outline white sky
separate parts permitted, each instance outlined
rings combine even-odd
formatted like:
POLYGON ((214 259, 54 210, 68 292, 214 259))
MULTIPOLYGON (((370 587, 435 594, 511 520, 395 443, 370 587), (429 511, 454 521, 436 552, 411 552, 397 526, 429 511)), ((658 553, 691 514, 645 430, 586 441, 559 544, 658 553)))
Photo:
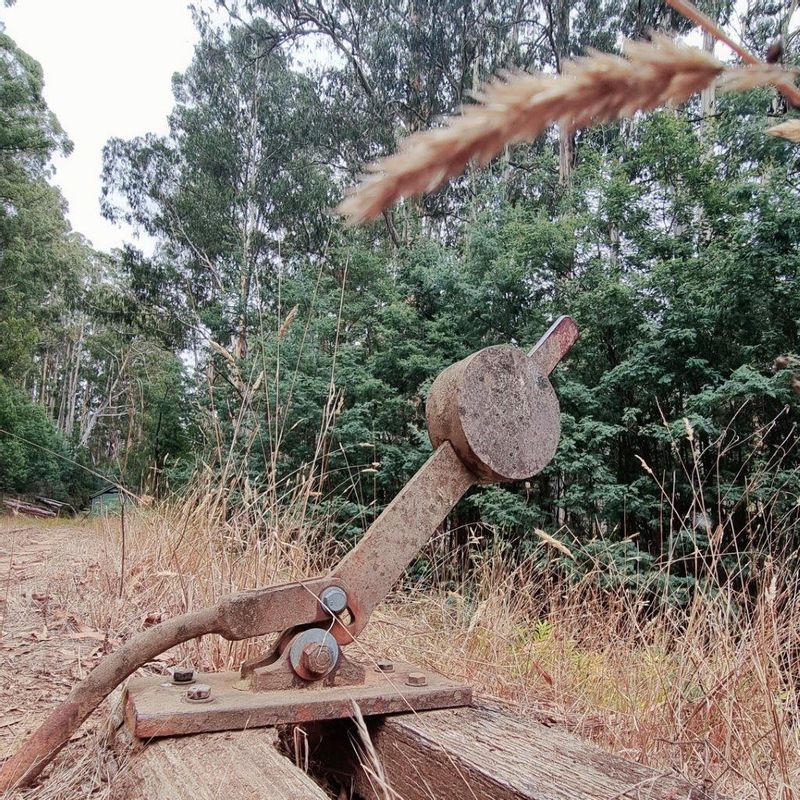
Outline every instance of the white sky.
POLYGON ((97 249, 108 250, 134 238, 130 230, 109 223, 101 217, 99 205, 102 149, 108 138, 115 136, 129 138, 149 132, 166 132, 167 117, 172 108, 171 76, 189 65, 197 37, 186 0, 20 0, 9 8, 0 7, 0 16, 8 34, 23 49, 42 64, 45 82, 44 97, 76 147, 67 159, 57 158, 55 181, 69 202, 69 218, 74 229, 86 236, 97 249))

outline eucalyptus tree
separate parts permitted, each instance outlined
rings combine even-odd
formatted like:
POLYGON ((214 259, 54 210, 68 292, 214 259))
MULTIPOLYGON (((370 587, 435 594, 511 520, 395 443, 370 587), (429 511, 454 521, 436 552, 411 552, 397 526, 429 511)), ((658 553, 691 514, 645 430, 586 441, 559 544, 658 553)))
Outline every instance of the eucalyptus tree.
POLYGON ((48 293, 61 276, 67 282, 72 274, 69 228, 64 216, 64 202, 59 192, 47 182, 50 158, 56 152, 67 153, 72 146, 42 97, 43 77, 40 65, 17 46, 10 37, 0 30, 0 374, 20 376, 30 369, 38 340, 38 330, 44 319, 44 306, 48 293))
POLYGON ((117 267, 119 259, 95 252, 80 235, 72 231, 66 217, 66 202, 50 181, 54 154, 68 155, 72 145, 43 98, 44 77, 40 65, 0 31, 0 379, 0 487, 0 491, 45 492, 78 500, 94 479, 81 465, 129 480, 134 489, 148 475, 152 486, 165 459, 181 451, 180 371, 175 355, 167 349, 175 343, 150 310, 134 296, 127 278, 117 267), (164 403, 148 387, 157 385, 169 373, 173 402, 169 425, 158 430, 149 422, 164 403))
POLYGON ((111 139, 104 152, 104 212, 112 219, 124 218, 157 240, 156 255, 151 259, 140 258, 137 270, 143 282, 149 277, 186 331, 208 331, 211 337, 238 359, 246 357, 254 310, 273 312, 277 309, 278 279, 282 269, 290 269, 297 254, 319 252, 324 244, 328 223, 325 212, 333 197, 312 144, 322 109, 310 82, 289 69, 285 55, 265 48, 266 25, 256 22, 252 28, 234 27, 225 34, 201 22, 201 40, 188 71, 174 78, 175 107, 169 119, 170 133, 162 138, 150 135, 127 141, 111 139))

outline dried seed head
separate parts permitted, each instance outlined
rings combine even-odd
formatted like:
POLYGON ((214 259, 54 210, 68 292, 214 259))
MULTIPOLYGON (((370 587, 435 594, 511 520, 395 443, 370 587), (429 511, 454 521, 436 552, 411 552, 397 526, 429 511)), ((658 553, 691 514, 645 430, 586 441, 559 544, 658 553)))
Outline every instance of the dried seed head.
POLYGON ((790 358, 786 355, 781 355, 775 359, 774 363, 776 370, 780 370, 784 369, 789 366, 791 362, 790 358))
POLYGON ((783 42, 780 38, 771 43, 766 52, 765 61, 769 64, 775 64, 781 61, 783 54, 783 42))
POLYGON ((767 133, 774 136, 790 140, 791 141, 800 142, 800 120, 790 120, 767 129, 767 133))
POLYGON ((775 66, 761 64, 730 69, 705 51, 683 45, 665 36, 654 34, 651 42, 627 42, 623 56, 590 51, 589 55, 566 64, 562 75, 507 73, 485 84, 473 94, 478 103, 464 108, 461 115, 448 119, 441 127, 414 134, 402 142, 398 152, 370 165, 367 175, 336 209, 351 225, 371 220, 399 200, 435 190, 451 178, 461 173, 470 162, 487 163, 509 144, 536 139, 553 123, 568 131, 625 117, 667 104, 680 104, 724 75, 725 89, 739 91, 787 80, 787 72, 775 66))

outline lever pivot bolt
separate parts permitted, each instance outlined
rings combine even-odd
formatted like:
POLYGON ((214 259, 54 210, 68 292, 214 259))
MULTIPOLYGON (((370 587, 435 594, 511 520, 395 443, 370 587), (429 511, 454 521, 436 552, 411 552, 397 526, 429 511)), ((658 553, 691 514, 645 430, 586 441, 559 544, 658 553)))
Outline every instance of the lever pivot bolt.
POLYGON ((339 647, 334 637, 329 631, 318 628, 310 628, 296 635, 289 645, 289 659, 291 667, 298 676, 306 680, 318 680, 326 676, 335 668, 339 658, 339 647))
POLYGON ((327 674, 333 666, 333 654, 329 648, 322 644, 314 643, 306 645, 303 649, 301 657, 303 666, 308 672, 316 675, 323 676, 327 674))
POLYGON ((342 589, 335 586, 331 586, 324 590, 320 596, 320 600, 324 609, 334 614, 339 614, 346 610, 348 600, 346 592, 342 589))
POLYGON ((410 672, 407 677, 406 683, 410 686, 427 686, 427 677, 424 673, 418 672, 410 672))

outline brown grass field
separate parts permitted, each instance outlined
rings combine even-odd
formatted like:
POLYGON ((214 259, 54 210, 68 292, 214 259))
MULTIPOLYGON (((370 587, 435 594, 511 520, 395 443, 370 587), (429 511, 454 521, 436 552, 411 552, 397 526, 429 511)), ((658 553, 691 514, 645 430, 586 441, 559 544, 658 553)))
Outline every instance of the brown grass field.
MULTIPOLYGON (((379 609, 362 638, 350 648, 360 659, 396 658, 414 661, 472 683, 479 693, 515 703, 521 714, 534 707, 605 748, 660 770, 677 771, 730 797, 795 798, 800 774, 800 732, 796 688, 799 610, 796 578, 768 560, 749 613, 742 613, 730 588, 696 595, 687 613, 646 609, 636 593, 602 590, 598 574, 568 586, 541 564, 564 555, 545 538, 529 559, 515 565, 485 542, 470 578, 453 584, 452 555, 441 542, 434 541, 426 554, 440 579, 401 588, 379 609)), ((0 517, 0 593, 3 631, 0 646, 0 756, 9 754, 43 717, 102 656, 132 634, 164 618, 211 603, 222 594, 322 572, 340 556, 322 521, 308 518, 307 497, 299 488, 277 516, 259 496, 248 497, 235 516, 230 514, 220 493, 199 485, 194 493, 162 506, 127 510, 124 569, 119 516, 93 520, 44 522, 0 517)), ((107 797, 115 775, 125 767, 126 753, 105 747, 108 709, 96 712, 48 771, 45 783, 16 796, 43 798, 107 797)), ((231 643, 212 635, 172 650, 147 668, 154 673, 179 663, 192 663, 199 669, 232 668, 264 647, 260 642, 231 643)))

